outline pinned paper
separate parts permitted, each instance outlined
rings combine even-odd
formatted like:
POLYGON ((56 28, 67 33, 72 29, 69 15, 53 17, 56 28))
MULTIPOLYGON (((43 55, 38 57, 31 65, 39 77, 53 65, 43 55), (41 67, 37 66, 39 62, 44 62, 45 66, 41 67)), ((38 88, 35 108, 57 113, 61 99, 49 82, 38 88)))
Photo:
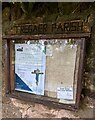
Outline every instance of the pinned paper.
POLYGON ((57 98, 67 100, 73 100, 73 87, 58 87, 57 90, 57 98))

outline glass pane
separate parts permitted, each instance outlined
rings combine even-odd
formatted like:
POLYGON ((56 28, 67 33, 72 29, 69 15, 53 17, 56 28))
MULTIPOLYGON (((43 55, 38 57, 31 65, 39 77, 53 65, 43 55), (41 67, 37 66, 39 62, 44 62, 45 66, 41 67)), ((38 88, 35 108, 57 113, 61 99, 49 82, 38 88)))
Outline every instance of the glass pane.
POLYGON ((12 58, 12 63, 14 67, 15 79, 15 90, 26 92, 38 95, 46 96, 56 100, 57 101, 63 103, 70 104, 74 104, 75 102, 76 97, 77 79, 78 67, 79 63, 80 49, 81 40, 79 39, 53 39, 51 40, 18 40, 12 41, 13 45, 12 58))

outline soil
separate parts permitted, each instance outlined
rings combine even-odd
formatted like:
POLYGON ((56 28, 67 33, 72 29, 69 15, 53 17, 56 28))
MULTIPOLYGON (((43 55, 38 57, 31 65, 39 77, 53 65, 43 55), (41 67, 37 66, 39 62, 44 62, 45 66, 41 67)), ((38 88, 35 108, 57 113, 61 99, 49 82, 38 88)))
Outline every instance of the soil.
POLYGON ((84 98, 83 102, 82 100, 78 111, 76 111, 76 112, 63 109, 53 108, 50 106, 46 106, 41 104, 30 102, 23 101, 18 99, 7 97, 4 95, 3 94, 2 103, 2 114, 3 118, 93 118, 93 99, 89 97, 84 98))

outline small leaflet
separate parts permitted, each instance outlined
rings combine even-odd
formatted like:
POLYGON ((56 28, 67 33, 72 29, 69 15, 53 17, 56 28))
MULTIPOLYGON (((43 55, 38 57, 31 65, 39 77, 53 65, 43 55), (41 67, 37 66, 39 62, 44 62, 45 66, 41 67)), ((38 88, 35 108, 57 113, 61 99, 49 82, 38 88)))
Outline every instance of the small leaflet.
POLYGON ((73 100, 73 87, 58 87, 57 90, 57 98, 59 99, 72 100, 73 100))

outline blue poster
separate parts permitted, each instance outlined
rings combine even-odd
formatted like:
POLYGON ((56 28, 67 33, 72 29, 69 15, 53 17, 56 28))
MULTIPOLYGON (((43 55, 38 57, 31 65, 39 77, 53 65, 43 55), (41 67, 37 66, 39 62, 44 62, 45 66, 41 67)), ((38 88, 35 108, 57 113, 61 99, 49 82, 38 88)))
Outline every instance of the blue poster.
POLYGON ((46 61, 46 57, 45 48, 44 44, 38 43, 34 44, 15 44, 15 90, 27 92, 39 95, 44 95, 44 91, 45 75, 46 61))

